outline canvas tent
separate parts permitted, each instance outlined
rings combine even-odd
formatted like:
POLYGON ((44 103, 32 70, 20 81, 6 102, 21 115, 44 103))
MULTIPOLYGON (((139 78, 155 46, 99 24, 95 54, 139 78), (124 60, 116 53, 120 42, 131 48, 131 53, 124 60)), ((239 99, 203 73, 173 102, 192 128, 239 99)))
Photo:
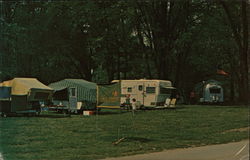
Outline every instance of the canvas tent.
POLYGON ((81 79, 65 79, 60 81, 49 84, 49 88, 50 87, 54 89, 53 102, 54 105, 61 105, 65 107, 69 110, 75 112, 75 111, 91 109, 95 109, 96 103, 96 83, 91 82, 81 79))
POLYGON ((37 79, 33 78, 14 78, 14 79, 0 83, 0 99, 1 103, 0 108, 0 112, 20 112, 35 111, 40 109, 39 102, 40 101, 46 101, 50 99, 52 95, 53 91, 52 89, 38 81, 37 79))
POLYGON ((99 108, 120 108, 120 104, 121 90, 121 83, 111 83, 113 84, 103 85, 98 85, 97 94, 98 99, 97 102, 98 103, 97 106, 99 108))

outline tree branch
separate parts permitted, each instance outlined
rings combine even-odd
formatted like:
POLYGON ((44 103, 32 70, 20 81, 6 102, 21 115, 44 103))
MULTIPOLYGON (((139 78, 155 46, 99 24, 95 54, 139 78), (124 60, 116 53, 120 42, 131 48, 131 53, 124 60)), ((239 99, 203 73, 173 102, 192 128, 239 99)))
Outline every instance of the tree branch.
POLYGON ((230 11, 228 5, 224 2, 226 1, 221 0, 219 1, 222 6, 223 7, 226 14, 228 18, 231 28, 233 32, 234 38, 240 50, 242 49, 241 36, 239 32, 237 30, 236 24, 234 23, 233 18, 230 11))

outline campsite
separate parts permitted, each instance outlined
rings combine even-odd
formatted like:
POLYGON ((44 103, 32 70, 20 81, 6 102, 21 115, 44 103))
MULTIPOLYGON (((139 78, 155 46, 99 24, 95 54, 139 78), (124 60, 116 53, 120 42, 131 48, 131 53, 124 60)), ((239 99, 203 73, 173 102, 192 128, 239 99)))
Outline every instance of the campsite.
POLYGON ((97 84, 80 79, 67 79, 52 83, 48 87, 37 80, 33 78, 14 78, 14 79, 0 83, 1 99, 1 113, 2 117, 0 120, 1 129, 0 140, 0 146, 1 156, 5 159, 65 159, 100 159, 112 157, 146 153, 159 151, 176 148, 183 148, 224 143, 243 140, 249 137, 249 108, 243 105, 239 106, 213 105, 186 105, 182 103, 174 103, 171 107, 166 104, 152 103, 152 101, 156 101, 169 104, 172 99, 176 101, 171 95, 176 92, 176 88, 172 87, 171 81, 147 80, 134 80, 114 81, 110 84, 97 84), (135 99, 139 107, 135 111, 131 105, 135 99), (15 96, 20 96, 26 98, 16 100, 15 96))
MULTIPOLYGON (((195 149, 212 145, 216 147, 234 142, 241 145, 249 139, 250 124, 249 120, 250 92, 250 0, 141 0, 85 0, 79 1, 57 0, 0 0, 0 160, 94 160, 142 154, 149 159, 148 154, 155 152, 167 152, 175 150, 195 149)), ((249 148, 245 145, 235 149, 234 154, 240 156, 245 153, 241 148, 249 148)), ((249 158, 249 154, 242 157, 236 159, 243 160, 249 158)), ((227 159, 228 155, 222 154, 220 159, 227 159)), ((196 155, 190 154, 192 160, 196 160, 196 155)), ((191 160, 184 156, 180 160, 191 160)))

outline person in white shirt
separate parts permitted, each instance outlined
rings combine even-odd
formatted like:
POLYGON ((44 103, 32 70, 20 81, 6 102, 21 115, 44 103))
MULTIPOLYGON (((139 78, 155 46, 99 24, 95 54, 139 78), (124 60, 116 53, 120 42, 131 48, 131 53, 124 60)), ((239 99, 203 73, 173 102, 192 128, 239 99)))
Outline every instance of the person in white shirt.
POLYGON ((136 100, 137 99, 133 98, 131 103, 133 115, 134 115, 134 113, 137 108, 136 104, 137 106, 136 101, 136 100))

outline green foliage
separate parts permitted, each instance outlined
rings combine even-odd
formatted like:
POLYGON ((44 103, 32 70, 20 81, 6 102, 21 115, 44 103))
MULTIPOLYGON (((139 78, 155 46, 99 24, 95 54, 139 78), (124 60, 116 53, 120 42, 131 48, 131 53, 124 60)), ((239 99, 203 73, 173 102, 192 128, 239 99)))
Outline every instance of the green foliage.
MULTIPOLYGON (((175 86, 181 89, 188 94, 196 82, 208 79, 216 79, 216 70, 219 66, 228 72, 232 73, 232 82, 225 78, 219 79, 228 83, 239 84, 238 80, 239 55, 235 54, 238 50, 232 32, 223 8, 217 3, 197 0, 191 1, 187 0, 177 1, 168 0, 146 1, 109 1, 105 0, 95 1, 88 0, 84 1, 35 1, 9 2, 5 1, 1 3, 0 48, 0 62, 1 68, 0 81, 16 77, 36 77, 44 83, 48 83, 66 78, 81 78, 99 83, 108 83, 114 79, 138 79, 142 78, 155 79, 168 79, 174 82, 175 86)), ((232 4, 232 15, 236 15, 240 10, 239 3, 230 2, 226 4, 232 4)), ((230 89, 234 91, 235 87, 230 89)))

